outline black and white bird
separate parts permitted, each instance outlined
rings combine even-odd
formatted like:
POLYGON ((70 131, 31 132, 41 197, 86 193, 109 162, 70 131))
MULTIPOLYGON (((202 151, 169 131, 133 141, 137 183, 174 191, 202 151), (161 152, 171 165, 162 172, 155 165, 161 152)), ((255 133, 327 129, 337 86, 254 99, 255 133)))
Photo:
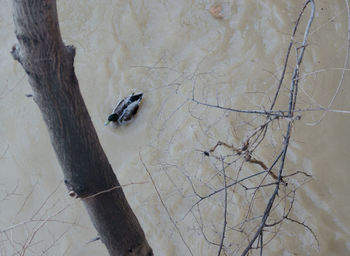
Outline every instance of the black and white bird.
POLYGON ((137 93, 139 94, 132 93, 132 94, 121 100, 108 117, 108 119, 105 123, 105 125, 107 125, 111 122, 115 123, 117 125, 122 125, 128 123, 137 112, 139 107, 139 105, 143 97, 143 93, 137 93))

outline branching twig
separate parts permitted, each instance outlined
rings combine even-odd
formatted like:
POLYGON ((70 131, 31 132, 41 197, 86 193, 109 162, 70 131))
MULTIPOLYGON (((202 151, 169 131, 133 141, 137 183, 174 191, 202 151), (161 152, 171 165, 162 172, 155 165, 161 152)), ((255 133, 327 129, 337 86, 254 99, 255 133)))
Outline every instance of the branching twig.
MULTIPOLYGON (((265 209, 264 214, 262 218, 261 223, 255 234, 241 255, 243 256, 247 255, 250 250, 258 237, 261 236, 264 229, 272 207, 279 190, 279 187, 285 163, 286 154, 288 149, 291 130, 293 123, 292 119, 288 123, 287 131, 284 140, 284 146, 279 169, 278 177, 278 181, 265 209)), ((292 81, 290 87, 289 102, 289 106, 288 115, 293 118, 293 111, 295 108, 296 92, 296 88, 298 84, 298 79, 296 79, 298 75, 300 65, 303 58, 304 52, 307 42, 309 32, 314 16, 315 9, 315 5, 313 0, 308 0, 305 4, 302 10, 301 14, 303 13, 307 5, 311 3, 311 12, 309 20, 305 30, 304 37, 301 50, 297 58, 297 63, 294 69, 292 76, 292 81)))

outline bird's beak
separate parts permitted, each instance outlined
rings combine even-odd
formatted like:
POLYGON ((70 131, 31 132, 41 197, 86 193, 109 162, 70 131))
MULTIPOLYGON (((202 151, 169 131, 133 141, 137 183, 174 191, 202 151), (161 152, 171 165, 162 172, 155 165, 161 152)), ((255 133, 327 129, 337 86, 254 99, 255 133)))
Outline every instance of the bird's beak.
POLYGON ((104 124, 106 127, 108 125, 110 121, 106 121, 104 124))

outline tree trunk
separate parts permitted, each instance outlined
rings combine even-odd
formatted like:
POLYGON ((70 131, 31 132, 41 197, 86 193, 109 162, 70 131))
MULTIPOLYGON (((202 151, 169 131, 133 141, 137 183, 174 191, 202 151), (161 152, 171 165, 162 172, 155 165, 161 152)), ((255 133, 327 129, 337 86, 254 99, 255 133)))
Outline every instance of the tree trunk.
POLYGON ((127 201, 115 175, 102 148, 80 92, 73 64, 76 49, 72 46, 65 46, 61 38, 58 21, 56 4, 56 0, 13 0, 13 13, 15 28, 18 44, 13 46, 12 54, 15 59, 20 62, 28 76, 29 82, 33 90, 33 98, 39 107, 41 111, 49 132, 51 141, 64 174, 65 182, 70 194, 82 199, 91 219, 110 255, 153 255, 152 251, 147 242, 143 231, 136 217, 132 211, 127 201))

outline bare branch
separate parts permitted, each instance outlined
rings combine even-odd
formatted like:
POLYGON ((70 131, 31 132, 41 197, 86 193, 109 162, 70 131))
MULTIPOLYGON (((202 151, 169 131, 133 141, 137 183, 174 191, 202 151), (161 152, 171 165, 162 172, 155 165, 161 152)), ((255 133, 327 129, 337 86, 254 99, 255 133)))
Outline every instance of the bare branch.
POLYGON ((224 159, 222 157, 222 171, 224 179, 224 220, 222 233, 221 240, 218 253, 218 256, 220 256, 223 246, 225 237, 227 221, 227 193, 226 180, 226 176, 224 163, 224 159))
MULTIPOLYGON (((284 140, 284 146, 279 169, 278 177, 278 181, 265 209, 264 214, 262 218, 261 223, 255 234, 243 252, 241 256, 247 255, 256 240, 261 234, 264 229, 272 207, 279 190, 279 186, 281 181, 285 162, 286 154, 288 149, 291 132, 293 122, 291 119, 288 123, 287 131, 284 140)), ((293 111, 295 107, 297 80, 295 79, 298 75, 299 67, 303 58, 304 52, 306 45, 309 32, 314 16, 315 9, 315 5, 313 0, 308 0, 305 4, 303 9, 301 13, 303 13, 307 5, 311 3, 311 12, 309 20, 305 30, 301 51, 297 58, 298 60, 293 72, 291 86, 290 85, 289 107, 289 111, 288 113, 291 118, 293 115, 293 111)))

